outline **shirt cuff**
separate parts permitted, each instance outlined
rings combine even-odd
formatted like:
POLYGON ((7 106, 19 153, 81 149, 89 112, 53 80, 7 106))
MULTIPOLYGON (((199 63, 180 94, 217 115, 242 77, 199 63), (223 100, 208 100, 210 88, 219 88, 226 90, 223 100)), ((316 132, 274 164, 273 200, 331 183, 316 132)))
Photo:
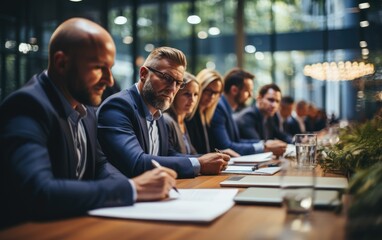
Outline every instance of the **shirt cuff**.
POLYGON ((264 141, 262 140, 258 142, 253 144, 254 150, 255 148, 255 153, 263 153, 264 151, 264 141))
POLYGON ((194 176, 198 176, 200 172, 200 167, 201 169, 200 163, 197 158, 189 158, 190 161, 193 167, 194 172, 194 176))
POLYGON ((136 202, 137 200, 137 193, 135 184, 133 180, 129 179, 128 179, 130 183, 132 188, 133 202, 136 202))

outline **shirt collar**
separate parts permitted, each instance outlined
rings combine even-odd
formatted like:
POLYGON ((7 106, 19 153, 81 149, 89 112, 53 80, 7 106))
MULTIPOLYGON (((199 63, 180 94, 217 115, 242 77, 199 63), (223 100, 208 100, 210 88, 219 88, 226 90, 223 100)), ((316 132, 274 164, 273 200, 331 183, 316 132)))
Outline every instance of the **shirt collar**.
POLYGON ((50 82, 52 85, 54 90, 57 94, 63 107, 65 112, 65 116, 75 123, 78 123, 80 119, 86 117, 87 113, 87 109, 83 104, 77 105, 77 106, 74 110, 68 101, 64 96, 60 90, 58 88, 51 80, 48 75, 47 71, 44 72, 44 73, 50 81, 50 82))

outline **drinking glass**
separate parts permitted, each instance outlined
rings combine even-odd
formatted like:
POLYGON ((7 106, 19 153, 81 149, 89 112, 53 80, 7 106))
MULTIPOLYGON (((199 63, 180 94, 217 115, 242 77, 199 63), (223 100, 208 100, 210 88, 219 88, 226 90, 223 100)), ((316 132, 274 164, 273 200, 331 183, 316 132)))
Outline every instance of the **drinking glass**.
POLYGON ((307 215, 312 210, 313 206, 314 199, 315 173, 315 168, 302 168, 296 167, 292 165, 294 163, 286 160, 282 163, 281 174, 281 180, 280 184, 281 188, 281 194, 283 205, 288 215, 289 214, 296 214, 307 215))
POLYGON ((317 140, 317 134, 296 134, 295 137, 296 155, 297 167, 300 168, 314 168, 316 165, 317 140))

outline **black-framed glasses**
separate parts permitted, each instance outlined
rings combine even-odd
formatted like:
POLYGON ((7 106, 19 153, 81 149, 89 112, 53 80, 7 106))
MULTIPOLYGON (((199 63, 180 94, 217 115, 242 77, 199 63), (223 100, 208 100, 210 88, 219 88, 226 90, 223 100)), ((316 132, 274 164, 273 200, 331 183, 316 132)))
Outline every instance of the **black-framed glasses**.
POLYGON ((217 95, 217 96, 221 94, 221 92, 219 91, 215 91, 211 89, 207 88, 205 89, 204 89, 203 93, 207 94, 208 96, 212 96, 217 95))
POLYGON ((164 80, 165 80, 168 85, 173 85, 174 81, 176 83, 176 87, 180 89, 182 89, 184 88, 186 84, 185 81, 175 79, 175 78, 170 75, 159 71, 151 67, 149 67, 147 66, 148 69, 160 78, 164 80))

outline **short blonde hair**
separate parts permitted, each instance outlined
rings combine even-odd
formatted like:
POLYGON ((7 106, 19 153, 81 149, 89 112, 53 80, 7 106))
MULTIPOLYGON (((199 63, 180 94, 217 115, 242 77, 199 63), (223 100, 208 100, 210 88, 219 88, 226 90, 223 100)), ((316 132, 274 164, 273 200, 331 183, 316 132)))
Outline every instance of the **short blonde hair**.
MULTIPOLYGON (((201 87, 200 94, 200 99, 203 92, 208 85, 212 82, 216 81, 220 81, 222 84, 222 92, 224 88, 224 83, 223 79, 221 75, 218 71, 211 69, 207 69, 207 68, 202 70, 197 74, 196 79, 199 83, 201 87)), ((206 120, 206 124, 209 126, 218 103, 218 98, 217 101, 210 107, 206 109, 205 120, 206 120)), ((193 111, 197 111, 198 107, 193 111)), ((198 104, 199 106, 199 101, 198 104)))
POLYGON ((156 67, 156 62, 160 60, 165 59, 169 60, 172 62, 182 66, 183 66, 185 70, 187 66, 187 62, 186 57, 183 52, 177 49, 169 47, 164 46, 164 47, 155 48, 149 55, 146 59, 143 65, 144 66, 149 66, 156 67))

